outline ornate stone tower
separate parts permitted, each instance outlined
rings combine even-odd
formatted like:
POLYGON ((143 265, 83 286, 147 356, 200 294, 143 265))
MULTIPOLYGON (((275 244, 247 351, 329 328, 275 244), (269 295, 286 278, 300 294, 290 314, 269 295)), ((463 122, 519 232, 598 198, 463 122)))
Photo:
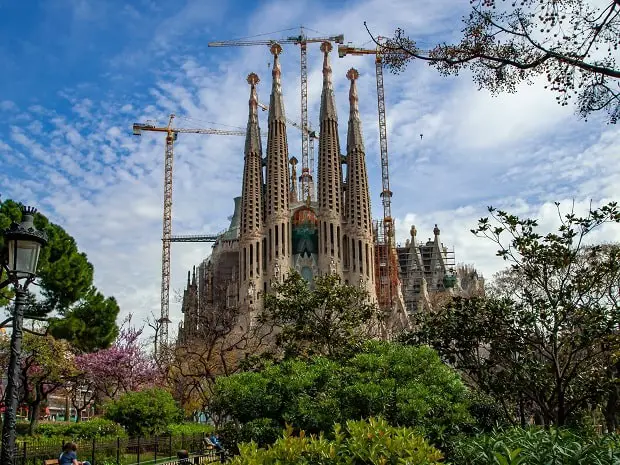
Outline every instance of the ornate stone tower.
POLYGON ((358 105, 358 97, 356 81, 359 76, 358 71, 352 68, 347 73, 347 78, 351 81, 349 94, 350 110, 348 125, 347 146, 347 174, 345 204, 345 215, 347 222, 343 239, 343 262, 347 278, 351 284, 358 284, 367 289, 371 296, 375 297, 374 272, 374 248, 372 232, 372 223, 367 172, 361 120, 358 105))
POLYGON ((342 252, 341 248, 342 238, 343 200, 342 170, 338 129, 338 122, 332 80, 332 70, 330 65, 329 56, 332 46, 330 42, 325 42, 320 45, 323 53, 323 86, 321 98, 320 119, 320 130, 318 164, 318 208, 317 215, 319 223, 319 268, 322 273, 336 272, 342 275, 342 252))
POLYGON ((283 48, 278 44, 272 44, 271 49, 274 59, 272 70, 273 77, 268 120, 267 164, 265 210, 266 265, 264 278, 267 285, 273 279, 280 280, 284 273, 288 272, 291 265, 290 216, 289 204, 290 190, 288 163, 288 151, 285 114, 281 86, 281 72, 279 56, 283 48))
POLYGON ((197 334, 198 328, 199 311, 198 304, 198 288, 196 280, 196 269, 194 266, 191 280, 190 282, 190 271, 188 271, 187 282, 187 288, 184 290, 181 310, 184 316, 183 325, 185 331, 184 336, 189 339, 193 337, 197 334))
POLYGON ((239 260, 240 264, 239 303, 252 306, 256 300, 257 293, 262 287, 261 277, 264 272, 264 254, 262 250, 264 246, 263 223, 264 215, 262 161, 262 150, 259 124, 258 119, 258 100, 256 88, 260 78, 252 72, 247 79, 250 86, 249 113, 244 155, 244 165, 242 191, 241 220, 241 225, 239 237, 239 260))

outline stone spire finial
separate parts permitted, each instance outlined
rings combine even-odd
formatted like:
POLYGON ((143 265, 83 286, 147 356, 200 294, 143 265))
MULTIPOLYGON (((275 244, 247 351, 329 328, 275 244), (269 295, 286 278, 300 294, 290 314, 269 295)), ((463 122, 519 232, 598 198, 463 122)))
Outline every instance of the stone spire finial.
POLYGON ((337 113, 336 113, 332 80, 332 70, 329 58, 329 54, 332 50, 332 44, 326 41, 321 44, 320 50, 324 53, 323 62, 323 88, 321 106, 321 119, 327 118, 337 120, 337 113))
POLYGON ((440 230, 437 225, 436 223, 433 231, 435 236, 439 236, 440 234, 440 230))
POLYGON ((192 278, 192 285, 196 285, 196 268, 194 265, 193 269, 192 278))
POLYGON ((351 81, 349 93, 350 110, 347 145, 347 150, 354 148, 364 151, 364 146, 362 130, 358 104, 359 100, 357 90, 356 81, 359 77, 359 73, 356 69, 352 68, 346 73, 347 78, 351 81))
POLYGON ((258 123, 258 103, 257 90, 256 86, 261 81, 256 73, 250 73, 247 77, 247 81, 250 86, 249 111, 248 124, 247 128, 245 153, 254 152, 262 153, 261 141, 258 123))
POLYGON ((417 230, 415 226, 416 225, 411 225, 410 232, 411 237, 412 237, 414 240, 417 234, 417 230))
POLYGON ((279 56, 282 51, 281 45, 277 43, 273 43, 270 47, 270 51, 274 57, 274 61, 272 69, 273 84, 273 89, 281 91, 281 69, 279 60, 279 56))
POLYGON ((189 269, 188 271, 187 280, 187 286, 188 290, 190 286, 190 277, 191 273, 189 269))
POLYGON ((349 94, 350 110, 352 116, 355 114, 359 119, 359 112, 358 101, 359 101, 356 84, 356 81, 359 77, 359 72, 354 68, 350 68, 346 75, 346 76, 351 82, 349 94))
POLYGON ((278 119, 284 120, 285 116, 282 96, 281 79, 281 68, 279 58, 279 56, 282 51, 281 45, 277 43, 273 43, 270 47, 270 50, 274 58, 272 69, 272 89, 269 113, 269 120, 278 119))
POLYGON ((247 77, 247 82, 251 87, 249 103, 250 111, 250 115, 258 115, 258 98, 257 96, 256 85, 261 81, 256 73, 250 73, 247 77))
POLYGON ((289 161, 291 168, 291 202, 298 202, 297 183, 297 179, 296 166, 298 162, 297 157, 292 157, 289 161))
POLYGON ((324 56, 323 63, 323 80, 324 86, 329 86, 327 87, 332 88, 332 70, 329 59, 329 54, 332 50, 332 43, 326 41, 321 44, 320 49, 322 53, 323 51, 324 56))

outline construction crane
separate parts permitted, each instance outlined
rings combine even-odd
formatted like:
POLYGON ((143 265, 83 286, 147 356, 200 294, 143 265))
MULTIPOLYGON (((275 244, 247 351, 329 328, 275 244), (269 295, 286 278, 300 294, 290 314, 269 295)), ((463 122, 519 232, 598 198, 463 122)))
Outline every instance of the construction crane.
POLYGON ((160 339, 159 344, 160 349, 166 347, 168 342, 169 304, 170 270, 170 246, 172 242, 214 242, 218 236, 213 235, 197 236, 172 236, 172 197, 173 175, 174 143, 180 133, 222 135, 245 136, 247 131, 241 130, 199 129, 173 128, 173 122, 175 115, 171 113, 167 126, 157 126, 151 123, 133 123, 133 135, 140 136, 142 131, 161 132, 166 134, 165 147, 164 170, 163 230, 162 239, 162 268, 161 291, 161 314, 159 322, 161 327, 159 334, 160 339))
POLYGON ((301 92, 302 157, 302 189, 304 200, 309 196, 312 172, 312 166, 309 162, 309 145, 310 143, 308 119, 308 101, 307 78, 307 43, 321 43, 325 41, 334 42, 338 44, 344 44, 344 34, 325 37, 308 37, 301 26, 299 35, 280 39, 268 39, 252 40, 242 39, 223 41, 216 41, 207 43, 209 47, 241 46, 248 46, 263 45, 270 46, 274 43, 285 44, 295 44, 300 46, 301 59, 300 60, 301 92))
POLYGON ((382 180, 382 190, 381 195, 383 207, 383 221, 377 227, 377 248, 376 259, 378 263, 379 277, 377 281, 378 298, 380 307, 385 308, 392 308, 399 280, 396 253, 395 249, 394 224, 391 212, 391 201, 392 193, 390 189, 388 147, 387 140, 385 101, 383 74, 383 57, 386 52, 379 44, 375 49, 358 48, 345 45, 340 45, 337 50, 340 58, 349 55, 375 55, 375 61, 379 130, 382 180))
MULTIPOLYGON (((285 117, 286 121, 291 125, 303 132, 305 132, 307 137, 309 140, 309 164, 310 168, 305 177, 310 181, 312 178, 311 173, 314 166, 314 140, 319 140, 319 134, 313 129, 311 125, 307 125, 305 128, 297 122, 285 117)), ((308 192, 304 191, 303 186, 304 172, 300 178, 302 182, 302 200, 305 202, 310 194, 309 189, 309 185, 311 182, 308 182, 308 192)), ((268 111, 270 107, 258 101, 258 106, 264 111, 268 111)))

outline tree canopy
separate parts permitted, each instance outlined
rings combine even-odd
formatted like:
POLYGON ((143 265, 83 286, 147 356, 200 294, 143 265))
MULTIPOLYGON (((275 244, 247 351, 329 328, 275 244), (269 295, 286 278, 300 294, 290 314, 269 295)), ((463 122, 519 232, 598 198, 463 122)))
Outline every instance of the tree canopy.
POLYGON ((290 272, 282 283, 277 283, 272 286, 272 291, 265 296, 262 319, 271 322, 278 328, 277 343, 287 355, 297 355, 301 353, 313 354, 336 355, 358 345, 371 334, 378 320, 377 308, 371 303, 366 292, 358 287, 342 283, 340 277, 334 274, 318 276, 313 280, 313 286, 309 285, 298 272, 290 272))
MULTIPOLYGON (((493 241, 499 246, 498 255, 510 263, 511 267, 500 275, 490 295, 485 298, 454 298, 436 312, 416 316, 415 331, 403 338, 414 344, 428 344, 435 348, 446 360, 464 373, 469 381, 492 395, 506 406, 508 414, 514 414, 513 406, 517 406, 523 423, 526 411, 538 415, 545 424, 564 425, 589 406, 598 405, 616 389, 616 357, 620 350, 617 334, 620 317, 620 244, 587 245, 587 235, 605 222, 620 222, 620 212, 616 203, 611 203, 580 217, 572 211, 560 217, 561 222, 557 232, 539 234, 537 220, 519 218, 506 212, 488 208, 493 218, 482 218, 474 232, 493 241)), ((617 410, 617 399, 611 407, 617 410)))
MULTIPOLYGON (((36 213, 34 220, 35 227, 46 232, 48 236, 48 244, 41 249, 38 265, 37 274, 40 284, 41 293, 44 298, 36 312, 46 314, 55 310, 62 313, 72 304, 84 297, 92 285, 94 268, 84 253, 79 251, 75 239, 68 234, 62 227, 52 223, 41 213, 36 213)), ((21 205, 9 199, 0 202, 0 231, 8 228, 12 222, 21 222, 21 205)), ((4 239, 0 234, 0 249, 4 248, 4 239)))
POLYGON ((129 392, 124 394, 118 399, 110 402, 106 407, 106 418, 121 424, 130 436, 145 436, 153 434, 161 434, 167 431, 170 424, 179 422, 182 418, 181 413, 170 393, 160 388, 152 388, 136 392, 129 392))
POLYGON ((419 427, 432 436, 445 429, 455 429, 470 421, 467 405, 466 389, 455 372, 442 363, 434 351, 426 347, 407 347, 391 343, 369 342, 355 355, 337 360, 316 356, 306 359, 289 359, 277 364, 268 363, 259 371, 241 373, 217 379, 211 411, 221 417, 228 416, 243 424, 267 418, 282 428, 287 422, 312 434, 330 430, 334 423, 380 415, 393 424, 419 427))
POLYGON ((84 297, 79 302, 64 313, 64 318, 55 318, 50 320, 50 333, 55 337, 65 339, 71 342, 74 347, 84 352, 92 352, 98 349, 109 347, 115 340, 119 332, 116 320, 120 310, 114 297, 106 298, 92 286, 84 297))
MULTIPOLYGON (((48 236, 48 244, 41 249, 37 271, 38 282, 40 291, 39 295, 29 292, 25 317, 48 321, 50 325, 44 325, 47 332, 57 338, 65 339, 80 351, 88 352, 107 347, 114 342, 118 333, 116 319, 119 313, 119 306, 113 297, 106 297, 93 286, 94 266, 89 262, 85 253, 79 251, 76 241, 61 227, 52 223, 41 213, 37 213, 34 218, 35 227, 46 232, 48 236)), ((21 221, 21 205, 9 199, 0 202, 0 231, 8 228, 11 223, 21 221)), ((0 306, 8 305, 12 296, 11 286, 0 290, 0 306)), ((3 238, 0 234, 0 250, 4 248, 3 238)), ((11 321, 8 317, 0 325, 5 326, 11 321)))
POLYGON ((463 20, 462 40, 455 44, 442 43, 427 51, 421 49, 414 38, 410 38, 403 29, 397 29, 394 36, 381 44, 384 48, 386 65, 395 72, 401 72, 412 59, 423 59, 436 67, 442 75, 457 74, 464 69, 471 69, 476 84, 493 92, 515 92, 519 82, 531 82, 536 76, 544 76, 548 82, 546 87, 557 94, 556 100, 563 106, 573 100, 580 115, 584 117, 596 112, 607 112, 609 123, 616 123, 620 115, 620 68, 618 64, 620 27, 620 0, 575 0, 567 1, 545 0, 470 0, 471 12, 463 20))

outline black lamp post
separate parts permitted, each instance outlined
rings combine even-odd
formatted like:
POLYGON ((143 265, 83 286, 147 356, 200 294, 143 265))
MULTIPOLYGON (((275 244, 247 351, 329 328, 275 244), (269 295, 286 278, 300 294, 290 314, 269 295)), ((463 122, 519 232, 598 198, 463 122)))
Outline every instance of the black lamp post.
POLYGON ((12 324, 12 331, 6 393, 5 394, 5 411, 2 432, 2 447, 0 457, 0 464, 12 464, 15 450, 15 438, 16 416, 18 401, 19 360, 21 355, 21 348, 23 328, 23 317, 28 285, 35 280, 40 248, 47 243, 47 234, 36 229, 33 222, 36 209, 29 207, 22 207, 22 223, 13 223, 4 233, 7 260, 3 265, 7 273, 9 282, 13 283, 15 290, 15 300, 12 324))

